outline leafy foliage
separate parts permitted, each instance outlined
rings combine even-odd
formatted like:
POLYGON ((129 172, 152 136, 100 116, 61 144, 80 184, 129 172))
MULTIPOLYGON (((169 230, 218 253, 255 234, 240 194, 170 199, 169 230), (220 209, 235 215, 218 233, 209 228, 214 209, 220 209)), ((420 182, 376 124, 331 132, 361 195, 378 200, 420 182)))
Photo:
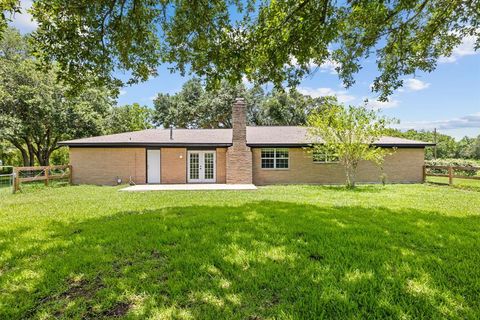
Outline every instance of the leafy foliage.
POLYGON ((330 102, 325 109, 320 112, 313 113, 308 120, 309 130, 309 134, 313 139, 314 143, 312 148, 314 152, 325 152, 325 149, 336 155, 345 168, 347 187, 355 188, 355 180, 358 163, 362 160, 368 160, 373 161, 381 166, 385 156, 389 153, 386 149, 373 146, 378 139, 383 136, 386 131, 386 126, 393 121, 380 116, 377 111, 368 109, 364 106, 360 107, 351 106, 345 107, 335 102, 330 102))
POLYGON ((163 94, 159 94, 154 101, 155 112, 154 119, 157 125, 165 127, 174 126, 188 128, 220 128, 231 127, 231 107, 236 97, 245 96, 246 90, 243 85, 231 86, 224 82, 220 88, 214 92, 209 92, 205 90, 200 79, 195 78, 186 82, 183 86, 180 92, 174 95, 163 94))
POLYGON ((151 122, 152 110, 145 106, 141 106, 137 103, 133 103, 135 104, 115 107, 111 108, 110 114, 106 126, 107 126, 106 131, 112 134, 125 132, 136 131, 153 128, 153 126, 151 122))
POLYGON ((23 164, 21 157, 21 155, 17 152, 18 150, 6 140, 0 140, 0 161, 1 161, 3 165, 14 166, 19 166, 23 164))
MULTIPOLYGON (((451 158, 474 159, 480 160, 480 135, 474 138, 465 137, 458 141, 457 141, 451 136, 437 132, 436 137, 434 131, 416 130, 412 130, 402 131, 393 129, 389 129, 386 135, 428 142, 437 142, 437 158, 451 158)), ((434 148, 426 148, 426 160, 434 159, 434 148)))
POLYGON ((322 108, 325 101, 333 98, 313 98, 301 94, 293 89, 289 91, 275 90, 267 93, 257 85, 248 90, 243 84, 233 85, 225 81, 221 82, 220 87, 216 90, 207 90, 200 79, 194 78, 185 83, 180 92, 173 95, 165 94, 159 94, 154 101, 155 111, 153 117, 154 121, 157 126, 169 127, 170 125, 187 128, 228 128, 232 127, 231 118, 231 107, 237 97, 245 97, 247 104, 247 118, 249 125, 305 125, 309 114, 322 108))
POLYGON ((427 0, 417 1, 405 0, 383 1, 374 0, 350 1, 278 0, 274 1, 254 0, 222 0, 205 3, 197 1, 161 1, 139 0, 106 1, 88 0, 79 1, 57 0, 36 0, 31 11, 39 25, 34 37, 38 56, 47 62, 56 61, 61 65, 63 79, 80 86, 83 75, 97 74, 100 81, 110 79, 114 70, 128 70, 131 74, 130 82, 143 81, 155 73, 159 63, 170 63, 173 69, 182 73, 191 72, 208 80, 210 85, 217 86, 222 79, 234 83, 240 83, 243 77, 258 84, 273 82, 278 88, 285 83, 294 87, 304 75, 312 72, 312 64, 317 66, 327 62, 336 65, 339 76, 347 88, 354 83, 354 76, 361 68, 360 62, 375 55, 379 76, 374 80, 373 90, 379 92, 384 99, 402 84, 401 77, 421 70, 427 72, 434 71, 438 57, 449 55, 465 36, 474 37, 477 49, 480 45, 479 10, 476 1, 427 0))
POLYGON ((1 0, 0 3, 0 39, 1 41, 3 35, 2 34, 4 30, 8 28, 8 21, 10 21, 13 14, 21 12, 20 11, 20 5, 19 0, 1 0))
POLYGON ((79 94, 74 96, 68 94, 69 87, 57 81, 56 76, 57 67, 54 63, 47 71, 39 70, 35 60, 26 53, 26 41, 14 30, 9 30, 0 44, 0 133, 2 137, 18 149, 21 153, 24 165, 30 166, 35 164, 35 159, 42 165, 48 165, 51 153, 58 148, 57 141, 101 134, 103 130, 103 122, 113 102, 112 94, 108 89, 88 87, 79 94))

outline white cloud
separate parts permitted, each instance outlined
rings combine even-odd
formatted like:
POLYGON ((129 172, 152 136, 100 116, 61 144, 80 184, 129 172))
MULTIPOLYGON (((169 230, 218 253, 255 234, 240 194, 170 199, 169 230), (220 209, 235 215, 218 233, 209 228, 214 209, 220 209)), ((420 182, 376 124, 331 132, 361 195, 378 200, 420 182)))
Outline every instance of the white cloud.
MULTIPOLYGON (((311 60, 308 62, 307 67, 308 69, 312 69, 317 68, 322 72, 328 72, 331 74, 337 74, 336 68, 340 66, 340 64, 330 59, 328 59, 320 65, 318 65, 311 60)), ((290 61, 290 65, 296 67, 297 69, 300 65, 295 57, 291 57, 290 61)))
POLYGON ((337 91, 331 88, 317 88, 303 87, 299 87, 298 90, 301 94, 308 95, 314 98, 328 96, 336 96, 339 102, 346 103, 350 102, 354 100, 355 100, 355 96, 350 95, 345 91, 337 91))
POLYGON ((445 120, 421 121, 417 121, 405 122, 395 126, 401 129, 420 129, 431 130, 435 128, 442 130, 454 129, 465 128, 480 128, 480 112, 474 114, 466 115, 461 117, 445 120))
MULTIPOLYGON (((288 66, 294 66, 295 68, 299 68, 300 66, 296 57, 290 56, 290 63, 285 65, 288 66)), ((316 66, 311 60, 307 65, 308 69, 310 69, 316 66)))
POLYGON ((452 63, 456 61, 460 58, 464 56, 473 55, 480 53, 476 51, 475 50, 475 44, 476 38, 473 36, 466 36, 462 41, 460 45, 454 48, 451 55, 448 57, 442 56, 444 57, 440 57, 439 62, 442 63, 452 63))
POLYGON ((368 99, 366 106, 373 109, 385 109, 397 107, 400 101, 395 99, 391 99, 388 101, 381 101, 374 99, 372 100, 368 99))
POLYGON ((245 86, 249 88, 253 86, 253 83, 249 81, 246 75, 243 75, 242 78, 242 82, 245 86))
POLYGON ((318 66, 322 73, 323 72, 328 72, 331 74, 337 74, 336 68, 337 68, 341 65, 337 62, 333 61, 329 59, 329 60, 326 61, 319 66, 318 66))
POLYGON ((126 94, 128 92, 125 90, 120 90, 119 93, 120 96, 122 96, 126 94))
POLYGON ((37 22, 33 18, 31 14, 26 11, 31 8, 32 4, 32 0, 22 0, 20 4, 21 6, 21 13, 15 13, 12 17, 12 22, 9 24, 12 26, 19 29, 21 32, 26 33, 34 31, 38 26, 37 22))
POLYGON ((430 83, 427 83, 415 78, 412 78, 404 80, 404 86, 408 89, 412 91, 418 91, 426 89, 430 86, 430 83))

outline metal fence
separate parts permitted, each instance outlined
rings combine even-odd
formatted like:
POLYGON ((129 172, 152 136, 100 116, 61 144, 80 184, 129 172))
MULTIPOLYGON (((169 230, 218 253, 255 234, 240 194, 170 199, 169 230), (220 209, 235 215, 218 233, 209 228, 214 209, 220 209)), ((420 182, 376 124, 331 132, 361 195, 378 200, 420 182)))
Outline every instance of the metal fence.
POLYGON ((14 170, 13 166, 0 166, 0 193, 3 192, 11 192, 13 191, 14 181, 14 170))

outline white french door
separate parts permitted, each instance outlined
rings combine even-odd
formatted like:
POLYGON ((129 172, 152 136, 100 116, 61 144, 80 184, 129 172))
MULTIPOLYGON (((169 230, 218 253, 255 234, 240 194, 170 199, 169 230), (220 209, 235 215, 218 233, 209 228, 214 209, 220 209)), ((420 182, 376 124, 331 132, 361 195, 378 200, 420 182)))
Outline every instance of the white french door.
POLYGON ((210 183, 216 181, 216 162, 215 151, 197 151, 192 150, 188 152, 188 169, 187 167, 188 182, 195 183, 210 183))

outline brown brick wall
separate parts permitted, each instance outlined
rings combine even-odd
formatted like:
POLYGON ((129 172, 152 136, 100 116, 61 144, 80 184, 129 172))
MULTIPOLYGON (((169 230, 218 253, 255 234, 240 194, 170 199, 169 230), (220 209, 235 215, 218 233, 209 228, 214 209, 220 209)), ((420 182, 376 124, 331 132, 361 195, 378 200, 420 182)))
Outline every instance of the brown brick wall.
MULTIPOLYGON (((257 185, 280 184, 343 184, 345 180, 345 176, 343 166, 339 164, 327 164, 313 163, 311 155, 301 148, 289 148, 289 169, 261 169, 261 148, 252 148, 253 160, 253 182, 257 185)), ((395 150, 393 155, 386 157, 384 165, 384 170, 387 176, 387 182, 394 183, 414 183, 422 181, 422 167, 424 163, 424 148, 406 149, 408 148, 395 150)), ((364 161, 359 164, 357 175, 357 181, 367 183, 376 183, 380 182, 380 171, 378 167, 370 162, 364 161)))
POLYGON ((226 154, 227 158, 226 169, 227 173, 226 178, 226 183, 233 184, 248 184, 252 183, 252 153, 249 147, 243 146, 238 146, 234 144, 232 147, 229 147, 226 154))
MULTIPOLYGON (((73 184, 116 185, 116 178, 120 177, 124 183, 128 183, 131 175, 135 183, 140 184, 146 183, 146 152, 145 148, 70 148, 70 161, 73 171, 73 184)), ((161 183, 168 184, 183 183, 187 182, 187 148, 161 148, 160 162, 161 164, 161 183)), ((227 148, 216 148, 216 183, 226 183, 226 156, 227 148)))
POLYGON ((187 148, 161 148, 160 162, 161 162, 161 184, 167 184, 186 183, 187 179, 187 148))
POLYGON ((218 183, 222 183, 222 184, 226 183, 226 156, 227 148, 216 148, 216 182, 218 183))
POLYGON ((70 162, 72 166, 73 180, 74 185, 75 184, 117 185, 116 180, 119 176, 124 183, 128 183, 131 176, 135 183, 140 184, 145 183, 146 167, 146 152, 144 148, 70 148, 70 162))

